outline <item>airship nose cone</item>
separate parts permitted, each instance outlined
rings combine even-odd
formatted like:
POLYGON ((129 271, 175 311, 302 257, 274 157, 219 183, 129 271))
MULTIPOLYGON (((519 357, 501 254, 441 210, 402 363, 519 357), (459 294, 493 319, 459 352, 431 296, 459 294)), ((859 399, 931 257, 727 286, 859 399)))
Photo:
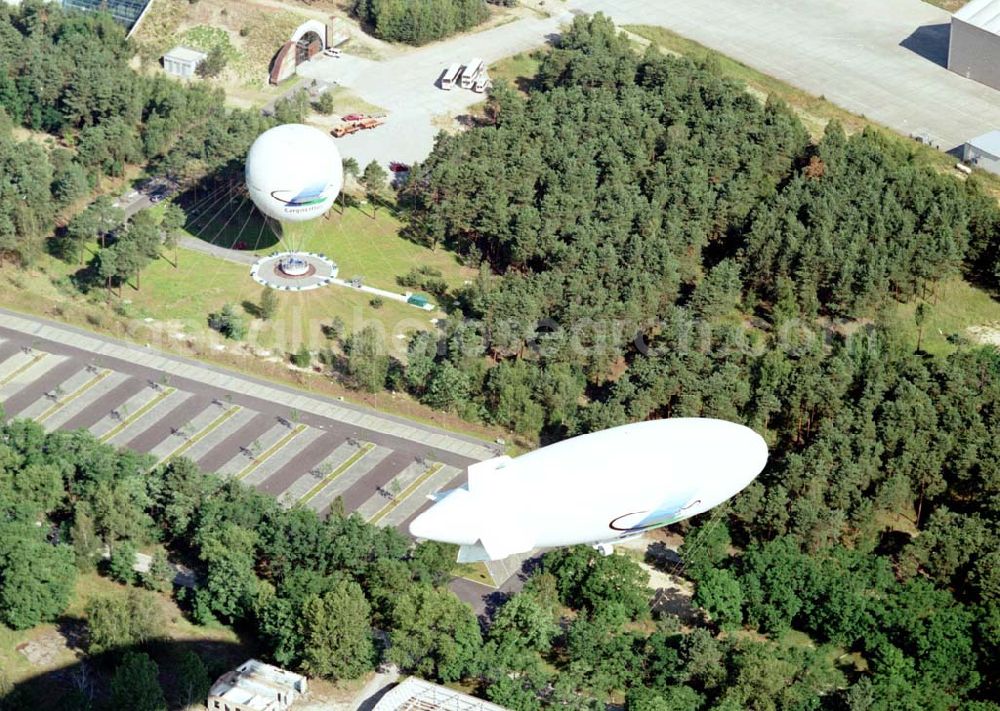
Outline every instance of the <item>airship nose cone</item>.
POLYGON ((479 531, 481 522, 469 491, 463 488, 454 490, 443 499, 415 518, 409 526, 410 533, 415 537, 462 545, 474 545, 479 539, 479 531))
POLYGON ((710 508, 736 495, 752 482, 764 470, 768 457, 768 447, 762 436, 748 427, 727 422, 724 442, 707 455, 712 462, 710 468, 719 474, 705 479, 705 487, 701 492, 704 502, 710 508))

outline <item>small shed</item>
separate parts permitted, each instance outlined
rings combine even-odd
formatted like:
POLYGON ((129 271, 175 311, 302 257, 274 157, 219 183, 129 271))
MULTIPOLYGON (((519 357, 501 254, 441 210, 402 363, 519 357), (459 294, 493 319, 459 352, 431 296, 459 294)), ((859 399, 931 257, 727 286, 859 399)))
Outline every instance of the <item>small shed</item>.
POLYGON ((171 75, 186 78, 193 77, 199 64, 207 58, 207 54, 197 50, 181 46, 176 46, 163 56, 163 65, 166 72, 171 75))
POLYGON ((963 161, 971 165, 976 166, 996 174, 1000 174, 1000 130, 995 130, 969 140, 964 144, 962 157, 963 161))

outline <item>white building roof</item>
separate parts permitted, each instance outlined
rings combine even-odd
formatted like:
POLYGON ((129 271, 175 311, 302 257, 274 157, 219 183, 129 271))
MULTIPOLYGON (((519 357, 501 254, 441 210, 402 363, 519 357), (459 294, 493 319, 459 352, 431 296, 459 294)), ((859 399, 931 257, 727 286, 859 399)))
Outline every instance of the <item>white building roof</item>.
POLYGON ((414 677, 408 677, 383 696, 371 711, 507 711, 505 708, 481 699, 414 677))
POLYGON ((287 701, 306 690, 307 677, 252 659, 241 665, 234 671, 226 673, 215 682, 209 692, 209 698, 215 697, 250 711, 269 711, 286 708, 291 704, 287 701), (278 693, 284 694, 284 701, 278 702, 278 693))
POLYGON ((973 0, 954 13, 954 17, 966 23, 995 34, 1000 34, 1000 0, 973 0))
POLYGON ((1000 130, 995 130, 969 140, 967 143, 977 150, 988 154, 995 157, 1000 158, 1000 130))
POLYGON ((193 49, 181 46, 177 46, 164 54, 165 58, 170 58, 176 61, 189 62, 199 62, 204 60, 208 57, 206 53, 193 49))

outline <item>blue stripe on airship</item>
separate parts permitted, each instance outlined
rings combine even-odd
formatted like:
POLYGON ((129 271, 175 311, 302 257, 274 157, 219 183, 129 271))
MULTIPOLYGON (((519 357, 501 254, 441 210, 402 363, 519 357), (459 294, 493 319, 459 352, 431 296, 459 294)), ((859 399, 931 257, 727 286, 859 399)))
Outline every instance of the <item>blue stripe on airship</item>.
POLYGON ((680 494, 674 494, 659 504, 657 508, 646 513, 644 517, 635 524, 624 526, 617 524, 620 520, 630 516, 634 516, 643 512, 636 512, 620 516, 609 523, 609 527, 614 530, 626 532, 635 532, 667 525, 683 518, 685 510, 690 508, 697 501, 693 501, 694 491, 680 494))

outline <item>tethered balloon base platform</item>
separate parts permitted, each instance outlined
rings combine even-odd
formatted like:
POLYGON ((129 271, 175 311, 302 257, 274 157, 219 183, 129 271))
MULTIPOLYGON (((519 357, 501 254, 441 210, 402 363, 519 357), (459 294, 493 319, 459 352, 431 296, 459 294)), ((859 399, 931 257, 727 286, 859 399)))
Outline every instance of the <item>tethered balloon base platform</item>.
POLYGON ((312 273, 315 273, 315 267, 307 260, 301 257, 297 254, 292 254, 280 261, 277 268, 287 277, 295 278, 308 276, 312 273))
POLYGON ((258 260, 251 268, 251 277, 260 284, 283 291, 304 291, 318 288, 328 285, 336 279, 338 272, 338 265, 323 254, 301 252, 283 252, 269 255, 258 260))

